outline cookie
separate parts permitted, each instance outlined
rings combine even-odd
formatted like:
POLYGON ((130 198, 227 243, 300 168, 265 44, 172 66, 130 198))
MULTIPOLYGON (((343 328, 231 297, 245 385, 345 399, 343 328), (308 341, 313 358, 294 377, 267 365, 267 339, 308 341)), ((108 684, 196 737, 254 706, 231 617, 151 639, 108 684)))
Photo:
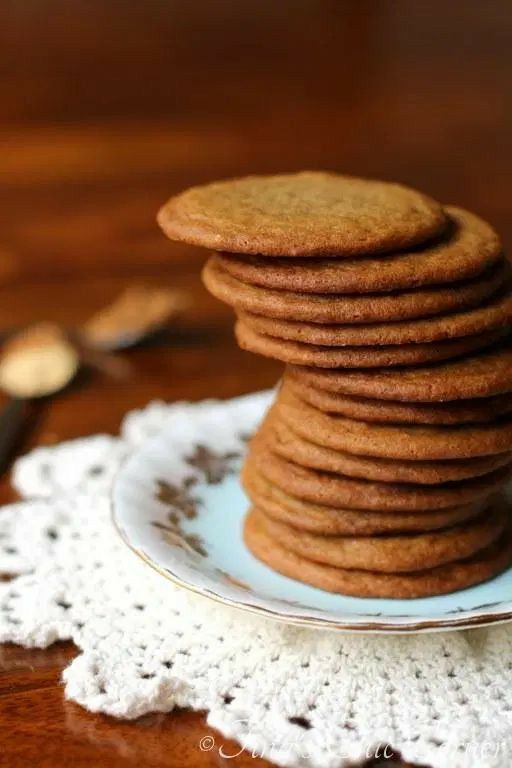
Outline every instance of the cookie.
POLYGON ((512 462, 512 452, 477 458, 446 461, 401 461, 396 459, 372 458, 334 450, 320 446, 294 433, 287 425, 269 412, 258 433, 272 453, 276 453, 280 456, 301 466, 356 478, 395 483, 414 483, 424 485, 435 485, 484 475, 512 462))
POLYGON ((223 253, 218 256, 221 266, 233 276, 244 282, 272 289, 294 291, 301 293, 377 293, 459 281, 476 277, 501 257, 501 242, 491 226, 473 214, 455 207, 448 207, 444 210, 449 219, 449 226, 443 237, 412 251, 374 257, 315 259, 290 259, 223 253))
POLYGON ((503 261, 499 262, 484 274, 472 280, 438 287, 430 287, 384 294, 310 294, 264 288, 245 283, 229 274, 221 265, 219 258, 214 255, 207 262, 202 273, 203 282, 208 290, 217 298, 238 310, 245 310, 271 318, 319 323, 339 323, 354 324, 388 322, 435 315, 477 306, 498 291, 509 276, 509 266, 503 261))
POLYGON ((390 459, 422 460, 465 459, 508 452, 512 451, 512 420, 457 426, 389 425, 354 420, 338 415, 325 413, 299 399, 284 383, 278 395, 275 407, 280 418, 297 434, 321 446, 364 456, 374 456, 390 459))
POLYGON ((330 346, 368 346, 428 343, 470 336, 503 328, 510 324, 512 317, 512 294, 508 288, 489 301, 474 309, 404 322, 390 322, 354 325, 311 323, 265 317, 249 312, 237 311, 238 318, 247 326, 259 333, 297 342, 330 346))
POLYGON ((487 509, 477 518, 444 530, 414 534, 358 537, 354 536, 326 536, 300 530, 266 516, 263 508, 255 508, 256 513, 263 516, 266 530, 281 546, 303 558, 339 568, 367 570, 370 565, 373 572, 394 573, 423 571, 448 563, 468 558, 487 547, 500 537, 504 530, 506 521, 504 511, 497 507, 487 509))
POLYGON ((266 529, 264 516, 250 512, 246 519, 244 529, 245 544, 255 557, 285 576, 331 592, 359 597, 397 598, 408 599, 448 593, 486 581, 509 567, 512 561, 512 537, 508 528, 497 541, 467 560, 463 560, 428 570, 411 573, 395 574, 386 574, 364 570, 341 569, 311 561, 292 553, 275 540, 266 529))
POLYGON ((422 532, 444 528, 472 519, 481 513, 489 502, 486 500, 444 509, 416 512, 387 512, 367 510, 353 510, 311 503, 286 493, 266 479, 252 467, 244 466, 241 477, 243 485, 254 506, 265 510, 266 515, 297 528, 319 534, 354 536, 363 536, 395 533, 422 532))
POLYGON ((284 459, 268 450, 264 444, 259 443, 252 445, 246 460, 248 471, 252 469, 286 493, 315 504, 353 509, 389 512, 408 512, 444 509, 471 503, 487 498, 497 491, 511 477, 512 469, 507 466, 481 477, 453 483, 429 486, 414 484, 384 483, 362 480, 306 468, 284 459))
POLYGON ((312 366, 322 368, 372 368, 388 366, 400 366, 432 362, 456 357, 489 347, 504 335, 502 331, 493 331, 477 335, 426 344, 411 344, 384 346, 347 346, 334 346, 330 347, 284 340, 259 333, 243 322, 239 320, 235 326, 235 333, 238 344, 242 349, 290 364, 312 366))
POLYGON ((287 367, 283 377, 286 384, 298 397, 321 411, 339 414, 353 419, 380 423, 429 424, 445 425, 493 421, 512 412, 512 393, 484 398, 453 401, 442 403, 413 403, 365 398, 334 393, 314 387, 302 380, 294 369, 287 367))
POLYGON ((495 395, 512 392, 512 348, 509 340, 495 349, 455 360, 427 366, 393 369, 372 370, 371 375, 364 371, 344 370, 324 370, 307 367, 294 367, 293 372, 300 380, 318 388, 337 393, 394 401, 419 402, 437 402, 489 397, 495 395))
POLYGON ((448 224, 441 205, 424 195, 401 185, 322 172, 303 172, 270 176, 251 176, 194 187, 170 199, 159 211, 158 222, 169 238, 217 250, 273 256, 333 256, 340 257, 402 249, 425 241, 440 234, 448 224))

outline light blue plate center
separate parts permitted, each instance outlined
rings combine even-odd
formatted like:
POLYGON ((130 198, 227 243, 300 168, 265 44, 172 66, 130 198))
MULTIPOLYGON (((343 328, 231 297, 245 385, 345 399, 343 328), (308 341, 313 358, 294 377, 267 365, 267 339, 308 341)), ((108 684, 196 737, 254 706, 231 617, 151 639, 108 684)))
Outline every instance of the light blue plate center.
POLYGON ((249 503, 236 476, 229 476, 221 484, 212 486, 202 485, 197 487, 196 492, 202 502, 202 512, 196 519, 186 522, 183 527, 188 532, 200 536, 204 543, 211 565, 224 571, 248 585, 256 592, 268 598, 285 599, 300 605, 340 615, 354 614, 421 617, 448 616, 485 606, 492 606, 512 597, 512 569, 484 584, 447 595, 412 600, 359 598, 337 595, 312 587, 278 574, 252 556, 243 543, 242 533, 244 517, 249 507, 249 503))
POLYGON ((116 526, 127 544, 152 566, 182 586, 232 605, 296 623, 363 631, 416 631, 445 629, 508 620, 512 619, 512 569, 485 583, 447 595, 412 600, 357 598, 329 593, 280 575, 254 558, 245 547, 242 534, 243 522, 249 503, 241 488, 238 476, 247 438, 257 427, 272 398, 272 393, 257 393, 228 401, 214 401, 169 407, 169 416, 159 435, 143 444, 123 465, 115 482, 113 492, 113 515, 116 526))

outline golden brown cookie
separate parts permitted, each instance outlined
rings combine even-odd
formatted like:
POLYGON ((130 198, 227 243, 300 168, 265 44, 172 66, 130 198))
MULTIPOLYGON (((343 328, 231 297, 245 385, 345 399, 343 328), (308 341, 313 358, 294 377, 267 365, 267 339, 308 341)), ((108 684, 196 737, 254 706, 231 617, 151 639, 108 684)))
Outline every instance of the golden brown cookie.
POLYGON ((238 321, 235 326, 235 334, 239 345, 242 349, 291 364, 313 366, 321 368, 370 368, 419 364, 453 358, 490 347, 503 335, 503 331, 496 331, 455 339, 424 344, 409 344, 385 346, 323 346, 286 340, 262 334, 254 330, 242 321, 238 321))
POLYGON ((486 397, 504 393, 512 392, 512 347, 509 341, 502 343, 493 350, 480 352, 470 356, 455 360, 426 366, 391 369, 373 370, 370 375, 365 371, 343 370, 324 370, 307 367, 297 367, 293 369, 295 375, 308 384, 331 392, 394 401, 419 402, 437 402, 486 397))
POLYGON ((461 312, 402 322, 390 322, 367 324, 336 324, 310 323, 272 318, 243 311, 236 311, 239 319, 256 332, 292 341, 329 346, 366 346, 428 343, 470 336, 503 328, 510 324, 512 317, 512 294, 509 287, 479 307, 461 312))
POLYGON ((349 477, 393 483, 415 483, 423 485, 436 485, 484 475, 512 462, 512 452, 477 458, 445 461, 411 461, 360 456, 320 446, 294 433, 287 424, 278 419, 273 413, 269 413, 258 432, 258 437, 263 439, 270 451, 301 466, 344 475, 349 477))
POLYGON ((375 456, 390 459, 423 460, 466 459, 512 451, 512 419, 480 424, 469 424, 458 426, 388 425, 354 420, 334 414, 325 413, 299 399, 285 383, 280 390, 275 406, 279 417, 297 434, 324 447, 364 456, 375 456))
POLYGON ((316 259, 292 259, 223 253, 218 256, 222 267, 233 276, 244 282, 269 288, 307 293, 377 293, 459 281, 476 277, 500 258, 501 244, 497 234, 490 225, 473 214, 455 207, 447 207, 444 211, 448 214, 450 225, 442 237, 412 251, 372 257, 316 259))
POLYGON ((487 498, 502 487, 511 477, 510 465, 480 477, 452 483, 428 486, 416 484, 385 483, 355 479, 340 475, 301 467, 273 453, 262 443, 252 443, 246 462, 248 471, 256 471, 283 491, 313 504, 363 510, 408 512, 444 509, 471 503, 487 498))
POLYGON ((469 559, 427 570, 400 574, 386 574, 363 570, 342 569, 314 562, 298 556, 280 545, 265 528, 265 517, 251 512, 246 519, 244 531, 245 543, 254 556, 281 574, 331 592, 361 597, 398 598, 407 599, 452 592, 488 580, 509 567, 512 561, 512 537, 509 529, 495 542, 469 559))
POLYGON ((266 479, 252 467, 245 466, 242 471, 242 483, 254 506, 265 510, 266 515, 297 528, 319 534, 333 535, 362 536, 393 533, 420 532, 445 528, 472 519, 481 513, 489 502, 485 500, 445 509, 416 512, 383 512, 368 510, 353 510, 311 503, 286 493, 266 479))
POLYGON ((158 222, 169 238, 213 249, 233 252, 277 256, 318 256, 333 255, 339 257, 401 249, 420 243, 441 233, 448 223, 440 205, 425 195, 401 185, 322 172, 303 172, 270 176, 252 176, 222 181, 191 188, 170 199, 159 211, 158 222))
POLYGON ((491 506, 475 519, 440 531, 409 534, 366 537, 348 536, 324 536, 301 530, 277 521, 265 515, 263 508, 256 508, 257 514, 263 516, 266 530, 279 545, 309 560, 344 569, 358 569, 389 573, 424 571, 448 563, 468 558, 487 547, 503 533, 506 521, 504 511, 497 506, 491 506))
POLYGON ((445 403, 410 403, 397 401, 381 400, 338 394, 314 387, 302 380, 294 369, 287 367, 284 374, 285 383, 298 397, 321 411, 339 414, 352 419, 381 423, 434 424, 444 425, 494 421, 507 414, 512 413, 512 394, 496 395, 491 397, 468 400, 449 401, 445 403))
POLYGON ((341 323, 352 324, 388 322, 435 315, 477 306, 494 294, 503 286, 509 275, 509 266, 502 260, 484 274, 472 280, 438 287, 430 287, 384 294, 309 294, 263 288, 245 283, 229 274, 222 266, 218 257, 214 255, 207 262, 202 273, 203 281, 207 289, 217 298, 236 308, 273 318, 320 323, 341 323))

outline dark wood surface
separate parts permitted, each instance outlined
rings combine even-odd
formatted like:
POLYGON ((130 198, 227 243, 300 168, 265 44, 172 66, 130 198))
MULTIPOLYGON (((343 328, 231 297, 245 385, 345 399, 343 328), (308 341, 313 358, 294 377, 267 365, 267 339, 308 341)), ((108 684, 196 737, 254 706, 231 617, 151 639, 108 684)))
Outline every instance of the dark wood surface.
MULTIPOLYGON (((134 377, 123 386, 100 374, 88 376, 53 402, 38 405, 34 427, 21 449, 100 431, 116 431, 125 411, 153 399, 228 397, 274 383, 279 366, 237 350, 231 335, 231 312, 208 296, 198 280, 203 253, 166 242, 154 223, 156 209, 170 194, 195 182, 238 174, 307 168, 328 168, 413 183, 443 201, 466 205, 492 220, 510 245, 512 166, 512 14, 509 1, 458 0, 451 2, 256 0, 166 0, 55 0, 51 3, 2 0, 0 18, 0 332, 46 318, 72 326, 81 322, 132 281, 181 286, 191 293, 194 303, 164 343, 133 351, 134 377)), ((2 763, 8 766, 181 766, 260 765, 249 755, 224 762, 216 750, 202 754, 197 743, 210 731, 200 714, 152 715, 132 724, 90 714, 63 699, 60 672, 76 651, 66 643, 42 652, 3 647, 0 657, 0 724, 2 763)), ((1 486, 1 500, 13 498, 5 477, 1 486)))

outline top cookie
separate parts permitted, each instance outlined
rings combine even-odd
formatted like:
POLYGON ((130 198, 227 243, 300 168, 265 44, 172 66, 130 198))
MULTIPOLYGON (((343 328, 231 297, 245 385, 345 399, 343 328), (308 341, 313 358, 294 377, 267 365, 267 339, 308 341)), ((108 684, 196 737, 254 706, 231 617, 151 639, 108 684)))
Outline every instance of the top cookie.
POLYGON ((192 188, 170 199, 159 211, 158 222, 169 238, 213 249, 238 253, 274 256, 349 256, 399 250, 425 241, 440 234, 446 226, 446 218, 440 205, 425 195, 401 185, 321 172, 303 172, 295 174, 270 176, 250 176, 192 188))

